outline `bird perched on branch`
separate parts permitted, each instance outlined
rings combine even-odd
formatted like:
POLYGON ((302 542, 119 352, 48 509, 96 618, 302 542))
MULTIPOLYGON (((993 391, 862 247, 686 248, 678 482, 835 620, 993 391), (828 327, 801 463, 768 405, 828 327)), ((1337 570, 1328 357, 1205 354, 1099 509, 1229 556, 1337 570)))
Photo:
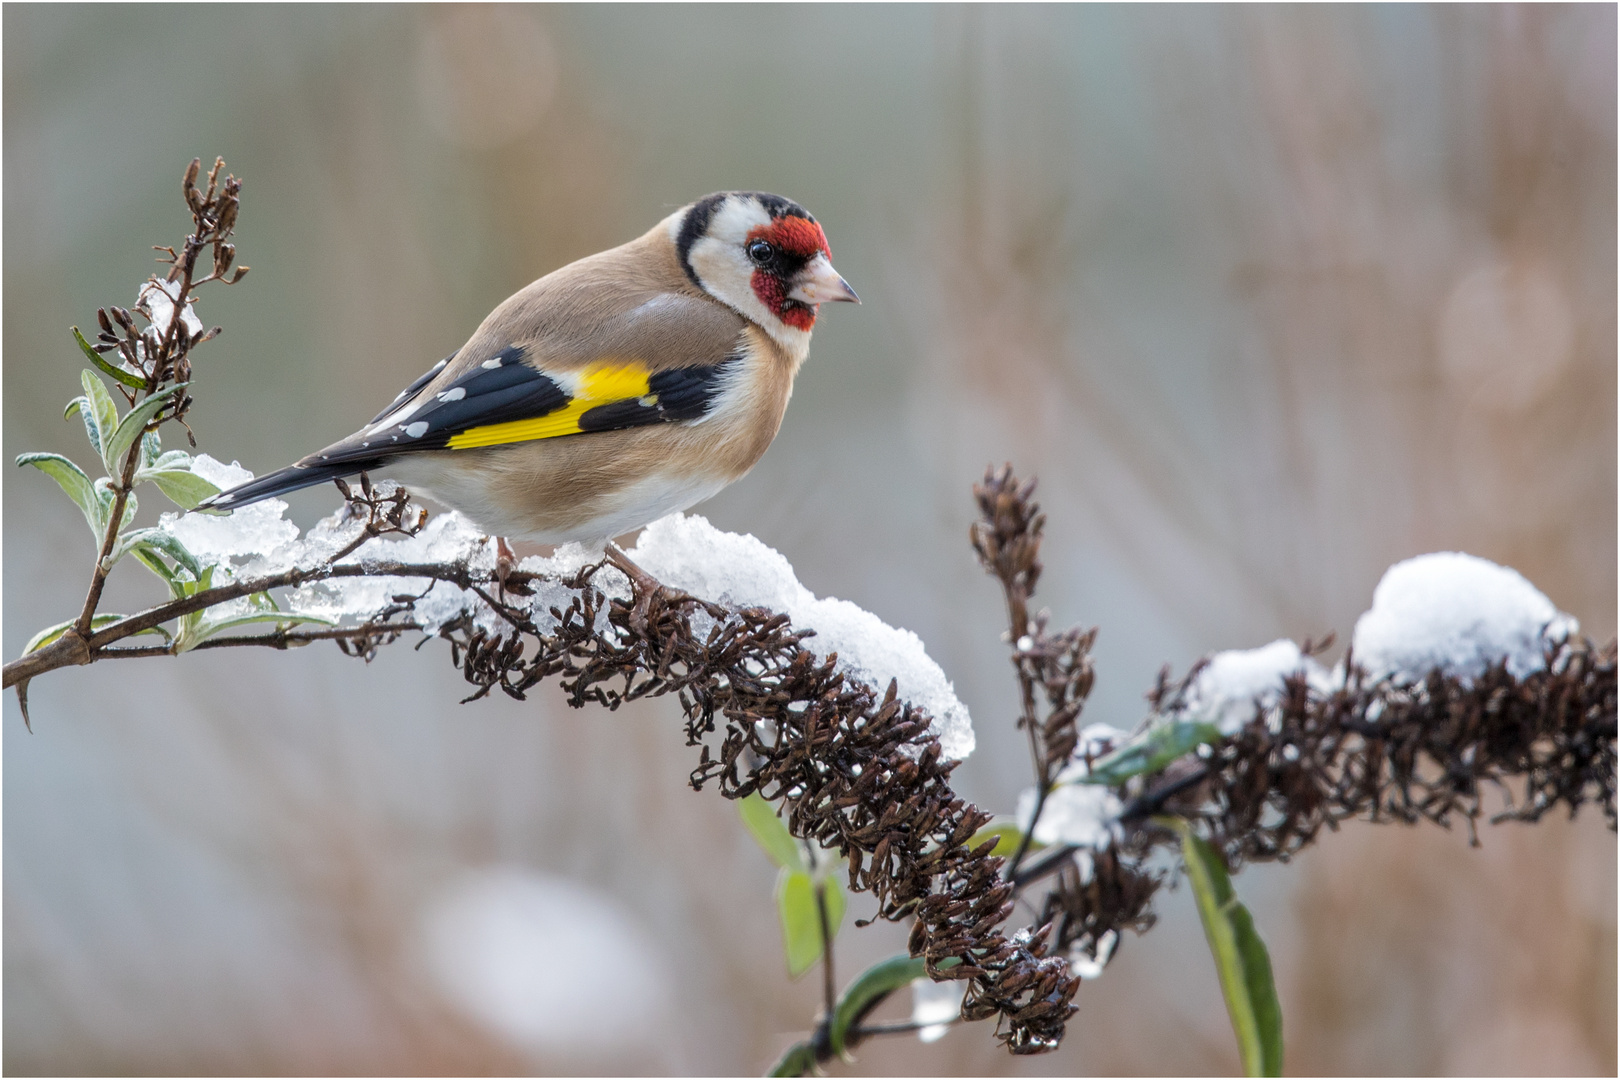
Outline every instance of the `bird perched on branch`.
POLYGON ((361 430, 290 466, 212 496, 202 508, 230 509, 363 471, 380 471, 460 512, 492 536, 553 544, 575 541, 598 544, 712 496, 747 472, 774 440, 821 303, 859 299, 833 267, 825 234, 813 216, 789 199, 763 193, 722 191, 673 213, 637 240, 564 266, 534 282, 496 307, 461 348, 429 369, 361 430))

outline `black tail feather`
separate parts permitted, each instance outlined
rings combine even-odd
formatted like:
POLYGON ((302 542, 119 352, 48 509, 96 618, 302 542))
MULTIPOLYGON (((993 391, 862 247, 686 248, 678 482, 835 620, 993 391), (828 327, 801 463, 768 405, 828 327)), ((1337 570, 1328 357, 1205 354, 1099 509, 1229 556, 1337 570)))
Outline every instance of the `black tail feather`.
POLYGON ((363 470, 378 468, 383 462, 379 460, 306 465, 295 464, 224 491, 199 503, 197 509, 231 510, 339 478, 356 474, 363 470))

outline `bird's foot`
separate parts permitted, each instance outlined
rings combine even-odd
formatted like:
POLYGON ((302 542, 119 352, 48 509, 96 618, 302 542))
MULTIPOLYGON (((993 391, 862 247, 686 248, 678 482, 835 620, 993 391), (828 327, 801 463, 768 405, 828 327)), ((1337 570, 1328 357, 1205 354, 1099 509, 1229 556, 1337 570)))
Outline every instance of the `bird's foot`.
POLYGON ((495 574, 499 589, 499 595, 504 603, 507 593, 507 580, 516 565, 516 557, 508 541, 503 537, 496 537, 496 553, 495 574))
POLYGON ((647 613, 654 595, 665 589, 660 582, 637 565, 617 544, 610 541, 604 546, 605 559, 631 579, 634 601, 631 614, 631 626, 639 633, 645 632, 647 624, 647 613))

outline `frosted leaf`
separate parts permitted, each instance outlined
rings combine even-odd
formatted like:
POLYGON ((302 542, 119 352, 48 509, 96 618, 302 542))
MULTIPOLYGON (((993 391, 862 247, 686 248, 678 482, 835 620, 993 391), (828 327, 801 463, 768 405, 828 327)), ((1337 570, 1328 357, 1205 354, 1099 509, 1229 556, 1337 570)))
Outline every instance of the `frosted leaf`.
MULTIPOLYGON (((143 285, 138 297, 136 308, 146 314, 159 341, 166 336, 175 317, 175 310, 179 297, 181 283, 177 281, 150 280, 143 285)), ((190 303, 186 303, 180 313, 182 331, 189 339, 202 331, 203 325, 200 319, 196 316, 190 303)))
POLYGON ((1314 689, 1324 693, 1330 686, 1329 674, 1317 662, 1303 654, 1296 643, 1287 639, 1280 639, 1262 647, 1245 650, 1228 650, 1214 654, 1189 688, 1179 719, 1213 724, 1223 735, 1234 735, 1260 711, 1274 709, 1282 697, 1285 677, 1302 672, 1314 689))
POLYGON ((913 1000, 912 1023, 924 1025, 917 1032, 920 1041, 927 1043, 935 1042, 947 1033, 949 1022, 959 1018, 967 984, 964 980, 936 982, 926 976, 911 982, 913 1000))
POLYGON ((795 628, 816 630, 804 647, 821 656, 837 652, 839 670, 883 690, 896 679, 900 696, 929 712, 945 758, 958 760, 970 755, 975 745, 970 716, 940 667, 928 656, 921 640, 912 632, 887 625, 875 615, 845 600, 818 598, 799 582, 789 560, 751 535, 722 532, 700 516, 675 513, 650 524, 629 556, 660 582, 707 600, 739 607, 764 607, 789 615, 795 628))
POLYGON ((1352 659, 1372 676, 1407 684, 1422 681, 1434 668, 1467 684, 1493 664, 1505 660, 1508 672, 1519 679, 1544 667, 1546 649, 1571 637, 1580 629, 1575 619, 1564 613, 1517 571, 1461 552, 1440 552, 1407 559, 1389 568, 1374 591, 1372 608, 1357 619, 1352 644, 1352 659))

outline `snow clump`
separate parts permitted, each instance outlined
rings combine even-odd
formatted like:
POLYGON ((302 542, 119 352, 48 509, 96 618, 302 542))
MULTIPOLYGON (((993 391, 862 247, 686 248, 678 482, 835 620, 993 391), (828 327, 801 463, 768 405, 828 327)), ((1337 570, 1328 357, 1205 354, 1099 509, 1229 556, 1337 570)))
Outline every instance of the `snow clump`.
POLYGON ((1578 632, 1577 620, 1561 611, 1517 571, 1461 552, 1441 552, 1416 557, 1390 566, 1374 591, 1372 608, 1357 619, 1350 654, 1370 677, 1408 684, 1420 682, 1434 669, 1468 684, 1491 665, 1505 661, 1508 672, 1518 679, 1543 668, 1546 653, 1578 632))
POLYGON ((963 760, 976 745, 969 714, 940 667, 929 657, 916 633, 887 625, 875 615, 845 600, 817 597, 799 582, 789 560, 751 535, 722 532, 701 516, 675 513, 648 525, 629 557, 663 584, 708 600, 737 607, 764 607, 789 615, 795 628, 817 631, 804 645, 821 656, 837 652, 839 670, 883 690, 892 678, 897 681, 900 696, 930 713, 946 759, 963 760))
MULTIPOLYGON (((1330 677, 1320 664, 1304 654, 1293 640, 1280 639, 1265 646, 1253 649, 1220 651, 1212 656, 1189 687, 1179 719, 1213 724, 1224 737, 1236 734, 1261 710, 1274 710, 1282 698, 1285 677, 1303 672, 1312 688, 1324 693, 1331 689, 1330 677)), ((1275 731, 1277 716, 1269 717, 1275 731)))
MULTIPOLYGON (((1075 853, 1075 861, 1083 882, 1091 880, 1092 863, 1089 851, 1105 850, 1120 834, 1119 817, 1124 805, 1107 786, 1084 783, 1090 772, 1088 758, 1094 761, 1128 740, 1127 733, 1100 722, 1080 731, 1076 748, 1069 762, 1059 773, 1042 807, 1039 821, 1034 823, 1033 840, 1044 845, 1071 845, 1084 849, 1075 853)), ((1019 828, 1028 833, 1035 812, 1037 793, 1033 787, 1021 793, 1016 813, 1019 828)))

